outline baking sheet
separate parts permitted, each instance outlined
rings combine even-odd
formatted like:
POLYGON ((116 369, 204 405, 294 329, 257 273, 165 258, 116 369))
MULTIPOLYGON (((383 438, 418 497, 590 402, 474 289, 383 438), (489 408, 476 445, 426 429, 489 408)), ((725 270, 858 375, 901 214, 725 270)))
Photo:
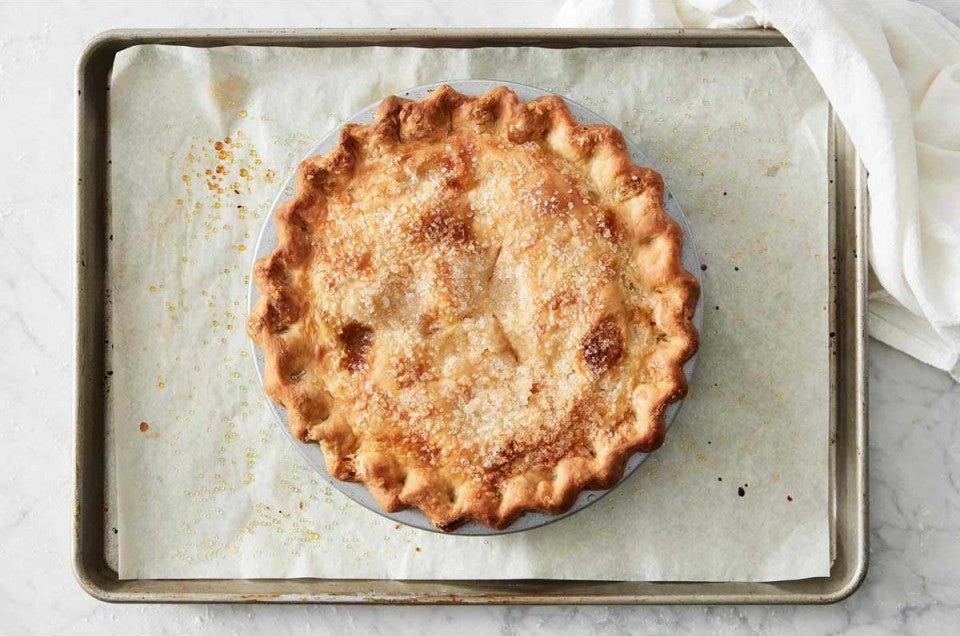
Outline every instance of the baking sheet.
POLYGON ((826 100, 798 57, 789 49, 605 49, 577 50, 269 49, 227 48, 208 51, 154 46, 134 48, 118 56, 111 94, 111 184, 109 418, 116 440, 120 577, 552 578, 650 580, 774 580, 827 575, 830 561, 827 504, 827 290, 826 100), (666 444, 621 489, 580 515, 530 533, 485 539, 444 537, 396 526, 325 488, 275 430, 256 383, 242 325, 249 248, 281 177, 316 138, 361 106, 408 86, 455 77, 494 77, 534 84, 571 97, 621 126, 655 161, 686 212, 708 270, 703 271, 707 310, 698 378, 666 444), (218 164, 228 173, 214 181, 218 164))

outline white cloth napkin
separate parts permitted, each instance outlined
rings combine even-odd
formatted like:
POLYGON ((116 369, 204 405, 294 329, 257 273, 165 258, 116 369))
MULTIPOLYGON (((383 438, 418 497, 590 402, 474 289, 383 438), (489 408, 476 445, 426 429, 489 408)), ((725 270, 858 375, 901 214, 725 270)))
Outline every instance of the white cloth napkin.
POLYGON ((774 27, 784 34, 801 54, 818 79, 857 148, 869 173, 871 281, 869 315, 870 335, 960 379, 960 29, 933 10, 902 0, 581 0, 566 0, 555 17, 556 26, 729 28, 774 27))

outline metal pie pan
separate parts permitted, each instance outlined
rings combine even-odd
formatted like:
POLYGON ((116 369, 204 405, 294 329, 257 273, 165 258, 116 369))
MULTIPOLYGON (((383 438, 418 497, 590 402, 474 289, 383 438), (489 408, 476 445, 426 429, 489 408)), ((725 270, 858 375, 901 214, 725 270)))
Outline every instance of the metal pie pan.
MULTIPOLYGON (((269 404, 284 435, 296 446, 306 462, 320 474, 325 481, 358 504, 395 522, 427 531, 439 532, 419 510, 410 508, 395 512, 387 512, 382 509, 363 484, 343 481, 331 477, 327 471, 323 454, 318 444, 303 444, 292 435, 284 409, 268 398, 269 404)), ((486 536, 508 534, 541 527, 568 517, 595 503, 628 480, 648 456, 643 452, 630 457, 620 480, 608 490, 581 491, 569 511, 556 515, 528 511, 506 528, 497 530, 472 521, 447 534, 471 536, 486 536)), ((421 99, 438 86, 447 84, 463 94, 478 95, 498 86, 507 86, 524 101, 554 94, 541 89, 513 82, 471 79, 440 82, 416 87, 396 94, 415 100, 421 99)), ((278 206, 294 196, 295 190, 295 176, 292 172, 284 182, 263 225, 254 254, 255 261, 275 250, 277 240, 273 217, 278 206)), ((682 265, 700 281, 700 260, 681 209, 669 190, 664 188, 664 208, 667 214, 682 226, 684 233, 682 265)), ((613 125, 583 106, 562 96, 577 123, 613 125)), ((323 154, 336 144, 339 130, 338 126, 324 136, 304 157, 323 154)), ((633 164, 657 168, 631 140, 625 139, 633 164)), ((363 109, 343 123, 371 123, 379 102, 363 109)), ((261 350, 253 345, 253 358, 261 385, 263 380, 264 358, 261 350)), ((674 402, 665 411, 665 424, 669 429, 683 402, 674 402)), ((692 322, 702 332, 703 301, 701 293, 692 322)), ((251 275, 248 300, 248 311, 253 307, 259 297, 251 275)), ((694 355, 683 367, 688 380, 692 379, 698 356, 694 355)))

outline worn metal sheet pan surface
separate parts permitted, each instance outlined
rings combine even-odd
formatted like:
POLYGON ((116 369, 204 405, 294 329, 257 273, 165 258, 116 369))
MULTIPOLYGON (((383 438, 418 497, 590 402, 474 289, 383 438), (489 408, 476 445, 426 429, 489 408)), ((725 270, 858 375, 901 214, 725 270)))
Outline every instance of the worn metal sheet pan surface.
POLYGON ((831 330, 837 333, 831 344, 831 424, 835 441, 831 475, 835 530, 835 558, 830 577, 771 583, 706 583, 559 581, 411 581, 320 579, 208 580, 120 580, 105 558, 111 545, 107 523, 108 492, 104 387, 106 242, 108 210, 107 92, 115 53, 137 44, 165 44, 205 47, 240 45, 315 47, 348 46, 407 46, 469 48, 484 46, 534 46, 554 48, 630 46, 725 47, 790 46, 776 31, 648 30, 481 30, 383 29, 379 30, 229 30, 111 31, 90 41, 77 67, 76 386, 76 432, 75 569, 79 584, 93 596, 108 601, 155 602, 444 603, 505 604, 804 603, 832 603, 851 594, 864 578, 867 565, 865 314, 866 250, 866 177, 850 141, 835 120, 830 127, 830 243, 833 248, 831 330))

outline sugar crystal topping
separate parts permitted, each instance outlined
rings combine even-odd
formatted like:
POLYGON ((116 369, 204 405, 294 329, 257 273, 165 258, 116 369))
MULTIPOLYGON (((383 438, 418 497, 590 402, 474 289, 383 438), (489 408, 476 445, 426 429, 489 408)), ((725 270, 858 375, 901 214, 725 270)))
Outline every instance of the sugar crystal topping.
POLYGON ((648 337, 645 333, 625 334, 614 317, 644 304, 643 298, 625 288, 617 277, 617 263, 630 257, 629 250, 615 241, 604 220, 610 213, 576 167, 532 142, 513 146, 494 136, 480 135, 421 145, 401 162, 396 156, 364 155, 362 166, 342 196, 330 202, 316 240, 321 259, 311 273, 313 332, 353 333, 354 351, 344 353, 346 362, 327 368, 322 379, 352 425, 376 438, 399 442, 426 461, 480 476, 499 463, 545 461, 544 437, 560 440, 561 448, 585 445, 615 422, 600 422, 593 415, 621 411, 631 398, 632 378, 598 377, 630 354, 624 340, 648 337), (378 176, 398 161, 403 168, 388 182, 378 176), (360 377, 356 351, 362 348, 365 359, 360 377), (580 414, 586 402, 594 414, 580 414))
POLYGON ((662 212, 659 175, 631 165, 618 135, 610 127, 578 127, 557 100, 524 105, 503 88, 469 99, 445 87, 420 103, 385 100, 375 125, 344 129, 337 149, 301 164, 297 198, 277 213, 282 247, 258 263, 256 282, 263 296, 247 324, 269 359, 264 386, 287 410, 299 438, 320 442, 334 476, 364 481, 385 508, 417 505, 441 527, 450 528, 469 516, 500 527, 529 507, 554 510, 569 504, 571 494, 590 484, 608 483, 629 451, 655 448, 662 436, 661 409, 686 388, 679 366, 695 349, 695 332, 689 323, 696 294, 695 281, 679 266, 679 231, 662 212))

